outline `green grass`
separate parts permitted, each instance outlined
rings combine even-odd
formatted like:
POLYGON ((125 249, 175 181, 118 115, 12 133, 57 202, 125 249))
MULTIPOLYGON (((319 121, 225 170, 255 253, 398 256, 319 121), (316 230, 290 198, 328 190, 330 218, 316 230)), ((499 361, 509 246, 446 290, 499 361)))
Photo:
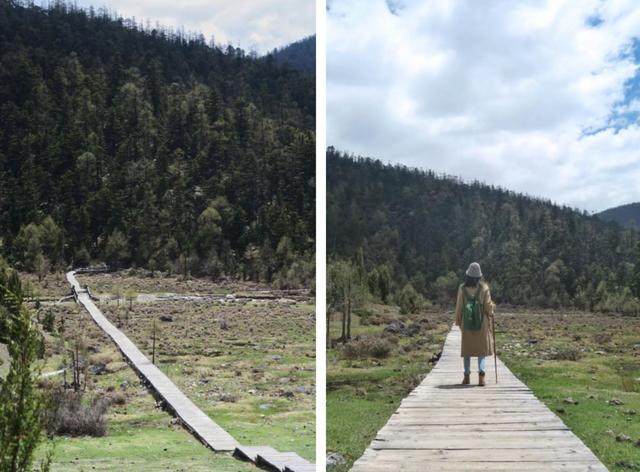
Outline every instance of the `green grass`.
MULTIPOLYGON (((610 470, 615 472, 640 471, 640 446, 635 445, 640 439, 640 319, 608 315, 548 312, 540 313, 523 312, 512 314, 497 314, 499 354, 512 371, 532 389, 536 395, 569 426, 610 470), (574 353, 578 360, 555 360, 568 352, 574 353), (608 404, 611 399, 620 399, 625 405, 615 406, 608 404), (630 436, 631 441, 616 441, 618 435, 630 436), (563 402, 569 396, 579 403, 574 405, 563 402)), ((431 330, 423 334, 429 342, 421 349, 403 350, 411 339, 401 338, 398 348, 389 359, 348 361, 340 357, 338 348, 328 350, 327 391, 327 451, 341 453, 348 463, 333 470, 346 472, 365 449, 408 391, 413 377, 430 369, 424 358, 436 351, 450 322, 448 315, 425 314, 435 320, 431 330)), ((354 335, 379 333, 391 319, 402 318, 392 307, 367 307, 385 319, 382 325, 360 326, 356 317, 354 335)), ((332 327, 333 338, 338 337, 336 317, 332 327)))
POLYGON ((339 471, 348 470, 355 459, 359 457, 369 444, 377 432, 387 421, 407 392, 407 388, 403 387, 404 382, 410 377, 409 370, 417 374, 418 365, 404 372, 394 372, 388 369, 376 372, 368 372, 374 375, 368 376, 359 371, 348 384, 341 378, 349 374, 343 370, 339 376, 328 375, 327 381, 333 390, 327 391, 327 450, 341 453, 349 462, 348 466, 334 469, 339 471))
MULTIPOLYGON (((270 302, 216 304, 175 302, 171 303, 135 303, 128 324, 120 328, 150 357, 150 330, 153 317, 166 312, 174 317, 174 323, 158 323, 157 364, 191 399, 241 443, 249 445, 268 445, 282 451, 294 451, 311 460, 315 459, 314 329, 309 329, 313 307, 309 304, 281 305, 270 302), (227 330, 220 330, 218 316, 225 316, 229 326, 227 330), (219 401, 222 393, 235 395, 235 402, 219 401), (290 389, 296 394, 290 399, 279 394, 290 389), (304 385, 309 393, 300 393, 295 389, 304 385), (265 404, 270 405, 266 410, 259 407, 265 404)), ((126 394, 126 405, 110 407, 107 414, 107 433, 105 437, 56 438, 53 471, 109 470, 174 471, 243 471, 256 470, 255 466, 243 463, 226 454, 215 453, 201 444, 181 426, 172 423, 172 416, 156 407, 154 400, 110 340, 100 330, 85 311, 70 303, 55 306, 56 328, 64 318, 64 339, 70 340, 81 332, 92 351, 89 355, 90 364, 103 361, 109 370, 106 374, 90 376, 88 396, 103 395, 114 390, 126 394)), ((47 350, 42 372, 57 370, 65 356, 62 344, 57 337, 47 335, 47 350)), ((188 283, 199 289, 212 289, 210 282, 192 280, 188 283)), ((101 306, 106 316, 113 317, 116 303, 101 306)), ((101 284, 91 280, 92 289, 99 293, 101 284)), ((45 444, 37 450, 40 458, 49 446, 45 444)), ((143 287, 157 282, 141 280, 137 283, 143 287)), ((179 291, 170 285, 166 291, 179 291)), ((51 382, 60 382, 62 377, 57 377, 51 382)), ((126 310, 121 304, 120 315, 126 310)))
MULTIPOLYGON (((340 354, 340 345, 328 350, 327 387, 327 452, 339 452, 348 462, 331 470, 338 472, 347 472, 356 459, 360 457, 380 429, 397 408, 401 400, 406 396, 431 368, 428 360, 439 351, 447 328, 447 317, 431 313, 407 316, 400 316, 396 308, 372 305, 367 308, 381 317, 383 322, 377 325, 361 325, 358 316, 353 317, 352 336, 367 335, 380 335, 390 320, 399 319, 405 322, 416 322, 427 317, 431 321, 419 335, 412 338, 399 338, 391 355, 385 359, 345 360, 340 354)), ((333 339, 339 337, 337 316, 335 317, 330 331, 333 339)))
POLYGON ((624 318, 611 315, 600 315, 576 314, 570 315, 550 314, 534 315, 524 313, 498 317, 499 328, 498 343, 501 357, 513 372, 532 389, 535 394, 571 428, 611 471, 640 471, 640 447, 635 444, 640 438, 640 319, 624 318), (553 360, 553 347, 571 347, 582 353, 577 361, 553 360), (596 339, 598 332, 611 334, 610 342, 599 343, 596 339), (614 437, 621 434, 629 436, 633 441, 620 442, 614 437), (625 405, 613 406, 607 402, 613 399, 620 399, 625 405), (574 405, 563 402, 568 396, 579 403, 574 405), (528 343, 528 339, 537 339, 535 344, 528 343), (630 415, 630 410, 638 413, 630 415))
MULTIPOLYGON (((157 362, 162 371, 197 405, 244 445, 268 445, 284 452, 292 451, 310 460, 315 461, 315 398, 313 386, 315 382, 314 331, 309 329, 309 305, 284 307, 272 302, 263 302, 259 304, 231 305, 212 304, 200 302, 169 302, 165 303, 135 304, 130 323, 121 328, 138 347, 150 357, 152 319, 160 313, 171 313, 174 319, 173 323, 160 323, 157 347, 157 362), (222 331, 218 320, 223 315, 227 321, 228 328, 222 331), (222 394, 234 396, 234 401, 219 401, 222 394), (307 388, 307 393, 297 392, 300 387, 307 388)), ((113 321, 117 320, 114 304, 102 304, 103 312, 113 321)))
POLYGON ((157 471, 209 471, 213 470, 225 472, 255 471, 254 466, 240 462, 229 454, 215 453, 205 448, 185 431, 144 427, 130 431, 112 432, 105 438, 61 438, 56 441, 52 471, 108 470, 157 471))

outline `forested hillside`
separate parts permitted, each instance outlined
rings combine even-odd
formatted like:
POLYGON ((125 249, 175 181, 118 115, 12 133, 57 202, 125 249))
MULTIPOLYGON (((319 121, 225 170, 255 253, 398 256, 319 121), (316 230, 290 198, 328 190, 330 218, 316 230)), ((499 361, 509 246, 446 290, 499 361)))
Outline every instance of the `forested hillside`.
POLYGON ((329 147, 327 154, 327 251, 334 263, 328 274, 344 273, 345 262, 353 266, 356 274, 366 273, 364 290, 382 299, 405 300, 412 297, 413 289, 433 301, 450 304, 466 268, 471 261, 479 261, 499 303, 544 307, 572 306, 603 311, 613 310, 634 313, 639 311, 640 250, 638 233, 576 210, 476 182, 468 183, 431 172, 384 164, 377 160, 349 157, 329 147))
POLYGON ((103 11, 85 11, 59 2, 47 9, 0 0, 0 250, 16 267, 39 271, 102 260, 113 266, 139 266, 151 269, 184 271, 196 274, 241 276, 289 285, 311 275, 313 260, 314 209, 315 77, 277 64, 274 58, 251 58, 239 49, 208 44, 201 35, 186 35, 125 20, 103 11))
POLYGON ((639 228, 640 224, 640 203, 632 203, 608 209, 596 214, 601 219, 605 221, 613 221, 623 226, 639 228))
POLYGON ((278 64, 286 65, 295 69, 312 74, 315 72, 316 51, 315 44, 317 38, 313 35, 290 44, 284 47, 274 50, 271 54, 278 64))

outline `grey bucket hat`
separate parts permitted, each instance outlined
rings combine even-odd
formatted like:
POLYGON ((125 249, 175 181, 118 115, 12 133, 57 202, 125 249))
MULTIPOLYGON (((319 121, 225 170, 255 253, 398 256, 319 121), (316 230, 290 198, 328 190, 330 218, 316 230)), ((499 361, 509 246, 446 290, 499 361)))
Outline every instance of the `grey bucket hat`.
POLYGON ((481 269, 480 264, 476 262, 472 262, 469 266, 466 272, 466 275, 470 277, 476 278, 480 278, 482 277, 482 273, 481 269))

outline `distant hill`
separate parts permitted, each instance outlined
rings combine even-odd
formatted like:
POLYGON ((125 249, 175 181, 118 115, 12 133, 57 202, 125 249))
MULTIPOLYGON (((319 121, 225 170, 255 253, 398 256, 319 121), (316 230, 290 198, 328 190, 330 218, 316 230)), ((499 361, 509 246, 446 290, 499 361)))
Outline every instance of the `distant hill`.
POLYGON ((640 293, 640 269, 637 256, 640 249, 638 233, 574 209, 478 182, 464 182, 457 178, 397 165, 387 165, 378 160, 350 156, 329 148, 327 154, 327 251, 329 260, 351 260, 369 274, 390 274, 391 292, 400 293, 407 283, 431 300, 451 301, 470 261, 479 261, 498 302, 517 305, 554 307, 565 306, 635 313, 640 309, 630 290, 640 293))
POLYGON ((273 57, 277 63, 289 65, 291 68, 308 73, 315 73, 316 50, 315 45, 316 36, 312 35, 271 52, 269 56, 273 57))
POLYGON ((163 27, 146 28, 103 10, 85 10, 58 0, 45 9, 24 1, 0 1, 0 234, 2 255, 18 268, 29 271, 103 261, 112 266, 132 266, 214 276, 226 275, 270 281, 288 275, 287 268, 297 260, 312 261, 315 214, 315 82, 313 76, 247 55, 242 49, 207 45, 202 35, 177 33, 163 27))
POLYGON ((625 227, 640 227, 640 202, 631 203, 623 205, 605 210, 596 214, 596 216, 605 221, 610 221, 615 222, 625 227))

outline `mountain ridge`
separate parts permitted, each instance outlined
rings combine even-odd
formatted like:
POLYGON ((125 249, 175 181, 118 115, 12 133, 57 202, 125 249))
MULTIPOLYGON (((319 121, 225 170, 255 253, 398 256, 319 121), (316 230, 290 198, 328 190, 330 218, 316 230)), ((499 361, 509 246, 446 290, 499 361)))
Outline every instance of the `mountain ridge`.
POLYGON ((600 219, 588 213, 477 182, 467 183, 439 175, 432 171, 412 169, 401 165, 389 165, 375 159, 347 155, 330 147, 327 151, 327 252, 331 260, 351 259, 369 273, 390 274, 397 293, 408 283, 431 300, 445 302, 453 297, 470 261, 480 262, 497 299, 502 303, 524 306, 551 307, 573 306, 585 309, 625 309, 635 313, 637 301, 631 291, 640 289, 634 280, 640 277, 638 233, 600 219))
POLYGON ((631 228, 640 228, 640 202, 631 202, 633 203, 624 204, 604 210, 595 214, 597 217, 605 221, 609 221, 617 223, 624 227, 631 228))
POLYGON ((247 55, 241 48, 209 46, 201 35, 187 35, 162 28, 146 29, 106 11, 85 10, 59 1, 45 8, 13 2, 0 2, 0 222, 3 255, 18 268, 31 271, 104 261, 115 267, 134 266, 156 270, 272 281, 278 277, 287 286, 292 277, 310 279, 315 221, 315 79, 310 75, 247 55))
POLYGON ((314 34, 294 42, 280 48, 275 49, 266 56, 271 57, 278 64, 287 66, 306 73, 311 74, 315 74, 315 65, 316 57, 315 50, 316 35, 314 34))

